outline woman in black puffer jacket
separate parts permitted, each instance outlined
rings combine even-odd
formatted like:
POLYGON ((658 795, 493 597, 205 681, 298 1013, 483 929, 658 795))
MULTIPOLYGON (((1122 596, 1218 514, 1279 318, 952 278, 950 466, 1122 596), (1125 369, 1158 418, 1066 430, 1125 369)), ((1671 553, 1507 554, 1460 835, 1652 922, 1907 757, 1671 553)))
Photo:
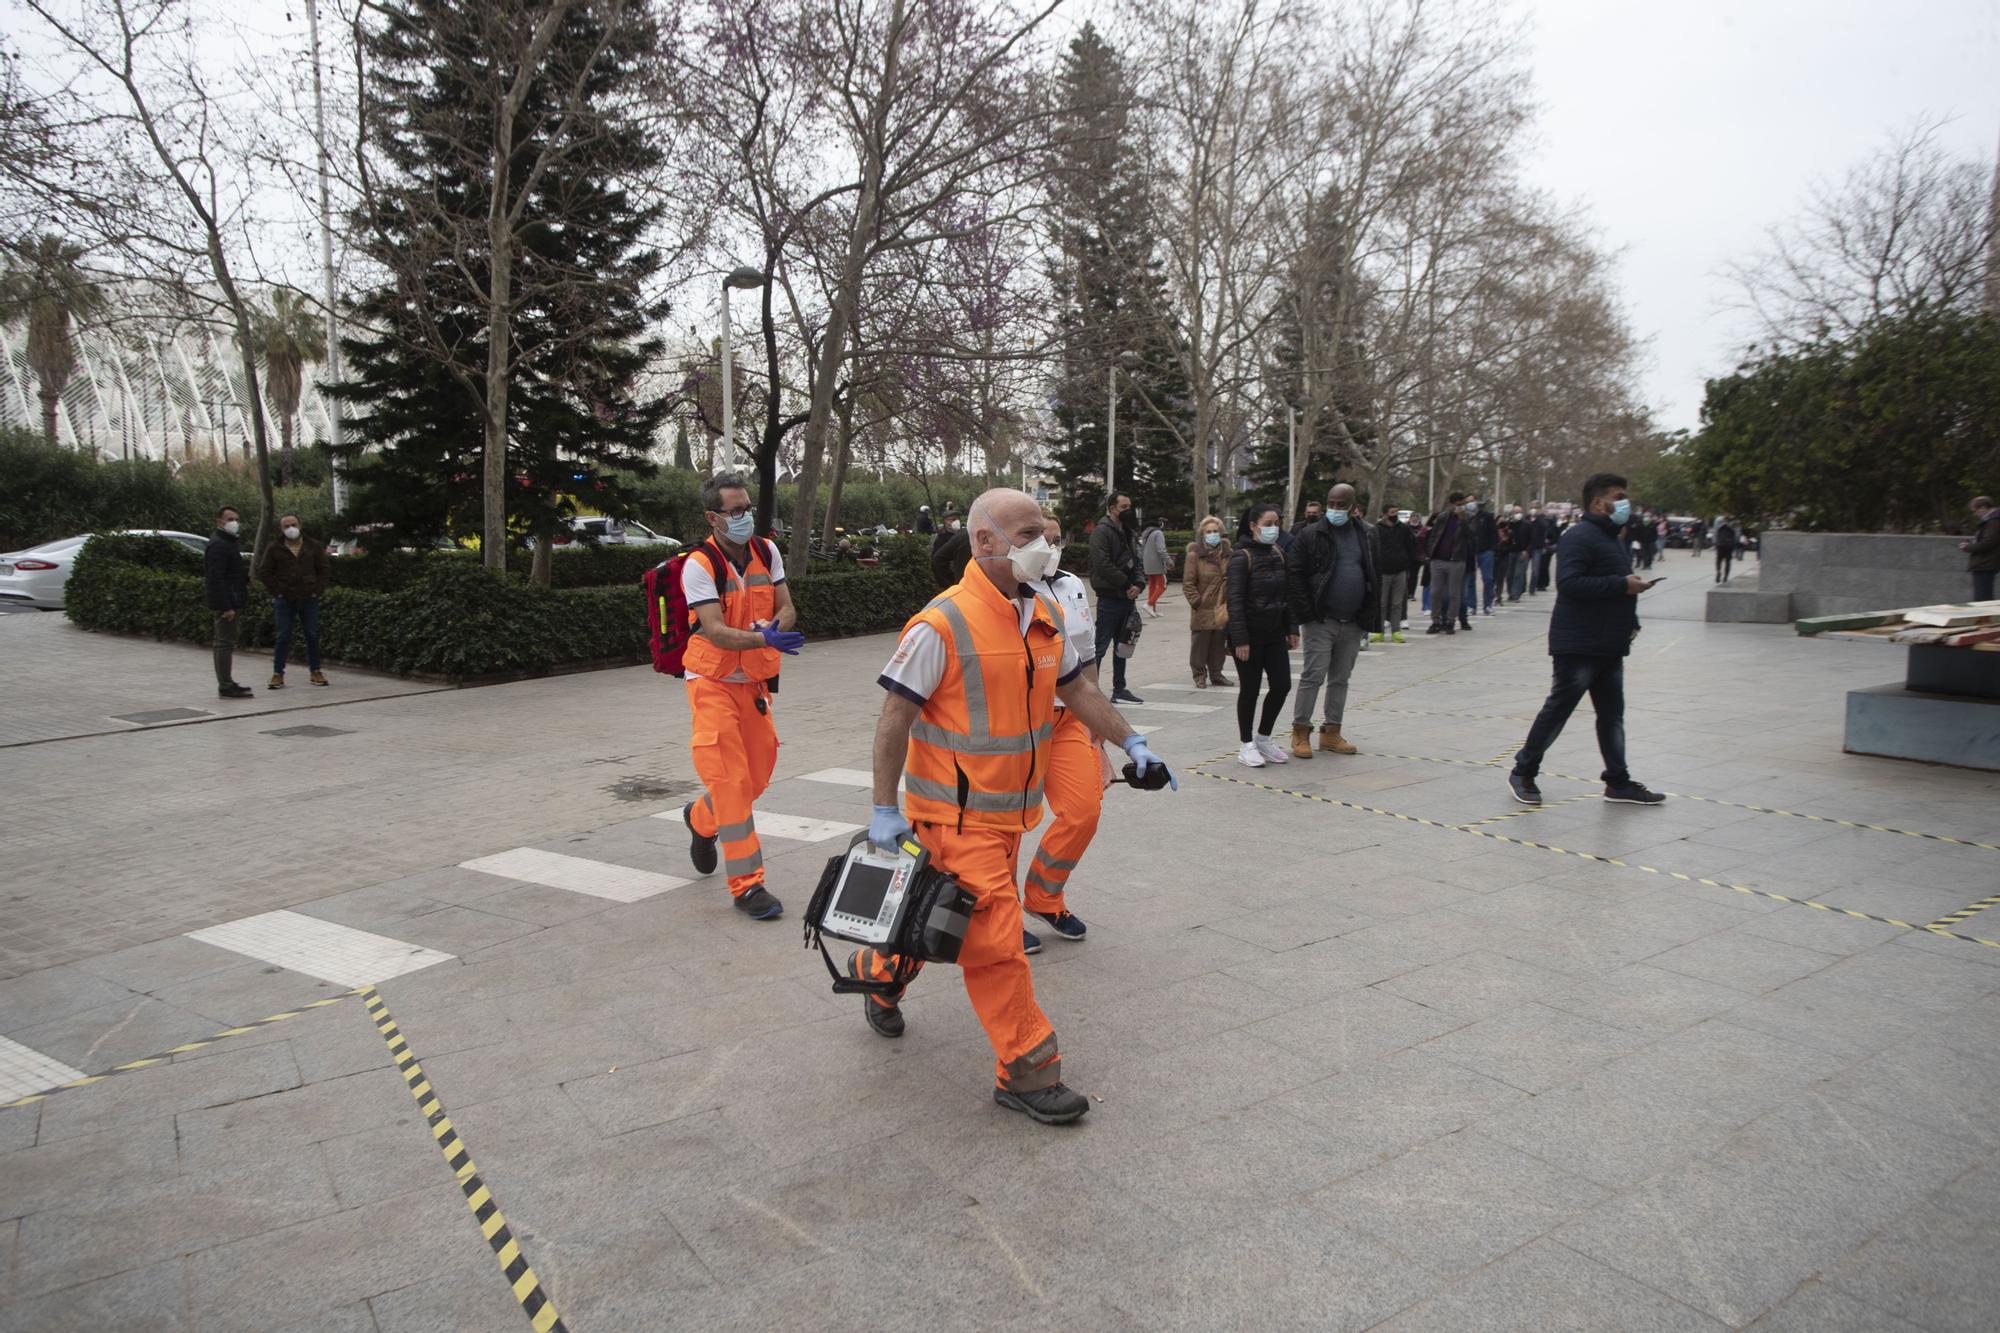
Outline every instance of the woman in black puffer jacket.
POLYGON ((1272 738, 1272 728, 1291 687, 1288 651, 1298 644, 1298 627, 1292 615, 1285 558, 1277 543, 1281 531, 1277 505, 1255 505, 1246 516, 1247 542, 1232 553, 1227 570, 1228 641, 1239 664, 1238 722, 1242 745, 1238 761, 1251 768, 1288 761, 1284 750, 1272 738), (1269 686, 1260 717, 1257 713, 1257 698, 1262 679, 1268 678, 1269 686))

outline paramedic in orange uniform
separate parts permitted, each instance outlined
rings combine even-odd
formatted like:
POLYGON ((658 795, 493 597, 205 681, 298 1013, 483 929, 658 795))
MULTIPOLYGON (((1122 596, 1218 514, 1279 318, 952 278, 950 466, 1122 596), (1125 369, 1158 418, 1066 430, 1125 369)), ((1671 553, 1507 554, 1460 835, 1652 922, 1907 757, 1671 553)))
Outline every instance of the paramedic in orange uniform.
MULTIPOLYGON (((1083 673, 1077 653, 1064 636, 1061 609, 1027 585, 1046 576, 1050 551, 1039 506, 1023 492, 1002 488, 983 493, 967 515, 972 554, 961 579, 910 621, 880 681, 887 693, 874 744, 874 811, 868 834, 871 843, 886 848, 913 830, 936 864, 976 897, 975 911, 958 959, 971 1003, 996 1053, 994 1101, 1049 1125, 1074 1121, 1088 1110, 1088 1099, 1063 1085, 1056 1036, 1034 997, 1015 873, 1022 836, 1040 822, 1058 696, 1090 732, 1118 740, 1140 770, 1164 765, 1083 673), (907 787, 908 819, 897 804, 899 780, 907 787)), ((896 997, 862 996, 867 1022, 883 1037, 901 1036, 905 1025, 896 997)), ((896 960, 865 947, 848 960, 851 975, 877 980, 892 977, 896 960)))
POLYGON ((701 875, 715 872, 719 842, 735 908, 755 920, 773 920, 782 913, 782 903, 767 891, 752 806, 768 787, 778 755, 770 683, 778 675, 780 654, 796 654, 805 637, 792 629, 796 618, 781 559, 773 544, 754 535, 755 513, 744 477, 726 472, 706 481, 701 496, 712 538, 690 553, 682 569, 682 589, 694 630, 685 647, 684 663, 691 718, 691 753, 706 793, 682 812, 691 834, 690 858, 701 875))
MULTIPOLYGON (((1086 924, 1066 908, 1066 885, 1094 836, 1100 819, 1105 787, 1113 775, 1101 742, 1058 698, 1045 791, 1051 818, 1024 877, 1023 890, 1027 911, 1040 919, 1061 939, 1081 943, 1087 936, 1086 924)), ((1099 678, 1095 654, 1096 629, 1083 580, 1058 567, 1065 544, 1060 520, 1047 516, 1044 527, 1051 547, 1048 576, 1029 585, 1039 595, 1046 595, 1061 611, 1059 622, 1078 655, 1085 675, 1094 685, 1099 678)), ((1032 932, 1025 933, 1024 949, 1030 956, 1041 951, 1040 939, 1032 932)))

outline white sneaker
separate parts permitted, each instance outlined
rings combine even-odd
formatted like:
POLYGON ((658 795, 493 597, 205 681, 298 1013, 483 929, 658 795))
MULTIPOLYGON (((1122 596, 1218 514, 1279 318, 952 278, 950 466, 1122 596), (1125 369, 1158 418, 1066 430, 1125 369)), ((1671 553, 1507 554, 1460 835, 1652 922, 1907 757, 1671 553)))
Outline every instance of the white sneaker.
POLYGON ((1259 736, 1253 742, 1254 747, 1267 763, 1283 764, 1288 762, 1288 754, 1269 736, 1259 736))
POLYGON ((1238 762, 1248 767, 1260 768, 1266 765, 1266 759, 1255 740, 1242 744, 1238 757, 1238 762))

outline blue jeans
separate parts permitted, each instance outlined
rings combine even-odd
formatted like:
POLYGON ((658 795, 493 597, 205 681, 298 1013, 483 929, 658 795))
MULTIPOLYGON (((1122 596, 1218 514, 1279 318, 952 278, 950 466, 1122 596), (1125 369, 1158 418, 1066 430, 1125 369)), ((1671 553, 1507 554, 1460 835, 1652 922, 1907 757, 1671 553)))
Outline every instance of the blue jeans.
POLYGON ((284 672, 289 653, 294 623, 302 628, 305 640, 308 667, 313 672, 321 669, 319 638, 319 599, 315 597, 295 601, 281 597, 273 599, 275 638, 273 672, 280 675, 284 672))
POLYGON ((1623 657, 1568 654, 1553 655, 1553 686, 1522 748, 1515 757, 1513 772, 1532 779, 1538 772, 1543 758, 1586 693, 1590 696, 1596 716, 1597 737, 1605 768, 1601 779, 1608 785, 1621 785, 1629 781, 1625 752, 1622 679, 1623 657))
POLYGON ((1974 601, 1983 601, 1994 600, 1996 593, 1996 571, 1972 571, 1974 601))
POLYGON ((1136 607, 1136 599, 1104 594, 1099 592, 1096 612, 1096 659, 1099 663, 1100 681, 1104 662, 1109 661, 1112 666, 1112 692, 1126 689, 1126 658, 1116 655, 1114 647, 1127 620, 1136 607))
POLYGON ((1525 551, 1509 552, 1510 557, 1506 582, 1506 595, 1511 601, 1519 602, 1525 593, 1530 555, 1525 551))
POLYGON ((1472 590, 1468 588, 1467 604, 1471 605, 1477 600, 1481 610, 1490 612, 1494 599, 1495 577, 1495 551, 1482 551, 1477 554, 1477 567, 1479 572, 1482 597, 1477 599, 1470 595, 1472 590))

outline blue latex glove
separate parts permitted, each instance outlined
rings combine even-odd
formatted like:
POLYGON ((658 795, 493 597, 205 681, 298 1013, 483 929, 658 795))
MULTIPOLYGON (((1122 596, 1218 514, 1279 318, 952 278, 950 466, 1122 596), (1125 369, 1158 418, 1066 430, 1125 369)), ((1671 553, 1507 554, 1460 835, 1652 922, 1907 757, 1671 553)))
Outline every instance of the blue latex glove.
POLYGON ((780 629, 774 624, 767 624, 760 627, 759 632, 768 647, 787 655, 796 655, 805 642, 805 636, 800 632, 780 629))
POLYGON ((887 850, 895 849, 903 839, 913 837, 915 830, 896 805, 874 805, 868 832, 868 840, 871 846, 887 850))
POLYGON ((1177 777, 1166 763, 1149 748, 1144 737, 1135 732, 1120 744, 1134 763, 1138 774, 1143 776, 1150 765, 1158 765, 1167 771, 1170 789, 1178 792, 1177 777))

